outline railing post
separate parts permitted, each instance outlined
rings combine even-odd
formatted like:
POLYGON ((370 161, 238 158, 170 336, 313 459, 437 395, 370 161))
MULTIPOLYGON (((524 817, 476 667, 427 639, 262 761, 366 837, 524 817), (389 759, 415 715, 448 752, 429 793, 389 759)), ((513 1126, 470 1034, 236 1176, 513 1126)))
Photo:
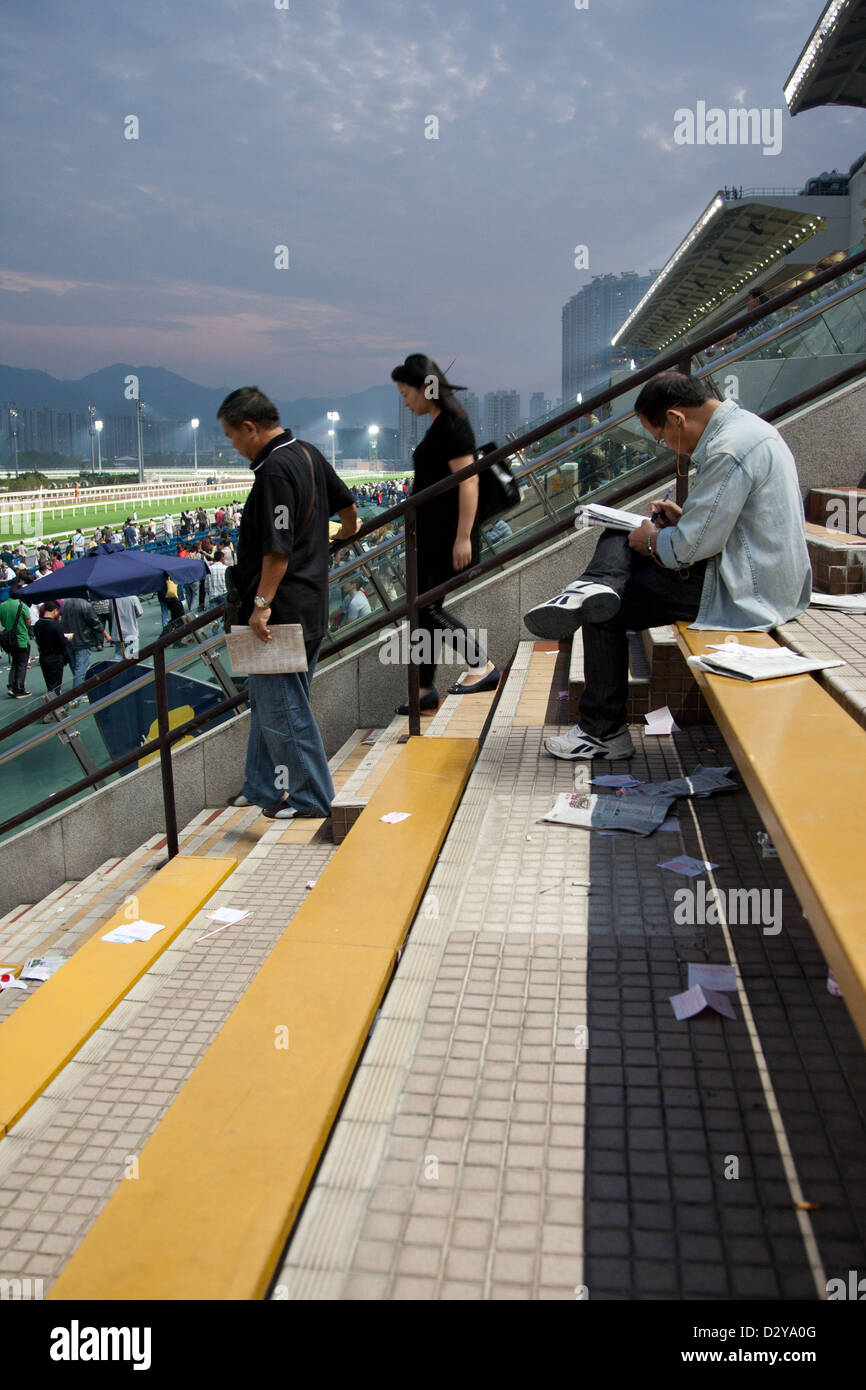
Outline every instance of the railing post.
POLYGON ((420 674, 418 665, 412 659, 412 638, 418 627, 417 515, 415 507, 410 505, 405 515, 404 545, 406 584, 406 599, 408 610, 409 633, 408 694, 409 718, 409 737, 420 736, 420 674))
POLYGON ((171 746, 165 742, 170 732, 165 663, 165 648, 159 648, 154 654, 154 670, 158 731, 160 742, 159 754, 162 782, 168 859, 175 857, 179 851, 171 746))
MULTIPOLYGON (((678 505, 682 507, 687 499, 689 490, 689 479, 688 475, 689 463, 688 459, 683 465, 678 459, 675 499, 678 505), (681 475, 680 468, 684 469, 681 475)), ((677 370, 684 375, 691 376, 692 357, 688 352, 677 362, 677 370)))

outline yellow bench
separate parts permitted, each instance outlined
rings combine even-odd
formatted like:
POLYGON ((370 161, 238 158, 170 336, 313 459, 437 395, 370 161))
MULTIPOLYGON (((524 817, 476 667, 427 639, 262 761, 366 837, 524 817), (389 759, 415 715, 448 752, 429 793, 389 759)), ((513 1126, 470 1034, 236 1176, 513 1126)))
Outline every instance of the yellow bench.
MULTIPOLYGON (((747 786, 823 952, 841 987, 852 1019, 866 1044, 866 919, 864 915, 862 826, 854 808, 861 804, 866 783, 866 737, 860 727, 810 674, 752 683, 691 669, 747 786)), ((703 654, 710 643, 723 642, 727 632, 690 631, 686 623, 677 623, 678 641, 686 656, 703 654)), ((736 633, 742 644, 774 649, 780 645, 765 633, 736 633)))
POLYGON ((140 887, 132 904, 115 912, 96 936, 89 940, 0 1025, 0 1136, 4 1136, 182 930, 236 866, 236 859, 177 856, 140 887), (125 945, 103 942, 102 935, 117 926, 128 924, 132 917, 165 925, 150 941, 125 945))
POLYGON ((325 1144, 409 928, 478 753, 475 739, 415 738, 405 746, 196 1069, 140 1153, 138 1179, 123 1179, 48 1296, 57 1299, 235 1300, 260 1298, 266 1291, 325 1144), (381 816, 392 811, 408 811, 411 818, 395 825, 382 823, 381 816))

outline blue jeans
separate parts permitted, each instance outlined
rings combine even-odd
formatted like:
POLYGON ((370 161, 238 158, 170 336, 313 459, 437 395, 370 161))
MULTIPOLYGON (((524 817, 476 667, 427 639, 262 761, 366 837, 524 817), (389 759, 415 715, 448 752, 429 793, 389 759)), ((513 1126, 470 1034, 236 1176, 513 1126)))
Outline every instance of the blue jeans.
POLYGON ((264 807, 278 803, 288 791, 288 803, 304 816, 328 817, 334 789, 321 736, 311 709, 310 690, 319 644, 308 655, 308 672, 249 677, 248 693, 251 712, 251 722, 242 794, 254 804, 264 807))
POLYGON ((71 648, 70 653, 72 673, 72 684, 74 688, 86 680, 86 675, 92 656, 92 651, 88 648, 71 648))

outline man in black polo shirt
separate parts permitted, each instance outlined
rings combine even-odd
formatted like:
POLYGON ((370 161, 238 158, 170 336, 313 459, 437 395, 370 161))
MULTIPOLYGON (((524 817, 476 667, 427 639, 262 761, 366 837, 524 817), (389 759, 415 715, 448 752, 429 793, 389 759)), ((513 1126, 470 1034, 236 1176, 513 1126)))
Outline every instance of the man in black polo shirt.
POLYGON ((276 406, 256 387, 242 387, 228 395, 217 412, 226 435, 238 452, 249 460, 255 481, 246 500, 239 532, 234 587, 245 597, 240 616, 262 641, 273 640, 267 624, 302 624, 309 671, 248 677, 251 724, 243 789, 228 804, 261 806, 268 817, 284 819, 297 815, 328 817, 334 790, 322 741, 310 705, 310 688, 318 651, 328 623, 328 520, 336 511, 343 523, 337 539, 348 540, 359 527, 357 510, 348 490, 316 448, 295 440, 290 430, 282 428, 276 406))

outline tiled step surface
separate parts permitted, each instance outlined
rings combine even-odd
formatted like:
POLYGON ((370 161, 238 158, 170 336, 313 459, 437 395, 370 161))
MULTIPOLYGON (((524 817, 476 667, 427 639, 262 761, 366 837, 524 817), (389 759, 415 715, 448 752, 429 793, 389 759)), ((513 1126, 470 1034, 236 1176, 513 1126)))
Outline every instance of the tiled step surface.
MULTIPOLYGON (((154 836, 126 857, 107 860, 83 880, 64 885, 34 906, 0 947, 3 964, 21 964, 27 957, 51 951, 70 954, 101 929, 105 921, 129 898, 131 911, 135 914, 134 896, 165 860, 165 836, 154 836)), ((241 860, 258 842, 260 836, 250 831, 261 820, 257 809, 226 808, 221 811, 202 811, 179 833, 179 845, 183 854, 233 855, 241 860)), ((11 1014, 40 986, 32 982, 28 991, 7 990, 0 993, 0 1021, 11 1014)))
MULTIPOLYGON (((341 843, 393 763, 408 734, 408 721, 405 716, 395 715, 386 728, 371 730, 359 743, 344 764, 347 776, 339 782, 335 775, 336 796, 332 804, 331 826, 335 845, 341 843)), ((421 734, 427 737, 476 737, 482 729, 496 692, 490 691, 468 696, 446 696, 436 712, 421 715, 421 734)))
POLYGON ((144 1144, 284 932, 289 920, 334 852, 334 846, 278 843, 279 827, 266 823, 275 840, 265 855, 253 849, 201 912, 182 932, 0 1144, 0 1262, 4 1268, 54 1280, 144 1144), (196 939, 215 930, 206 914, 218 907, 249 909, 252 917, 201 942, 196 939))
POLYGON ((842 658, 844 665, 817 673, 817 678, 825 688, 862 727, 866 730, 866 615, 854 615, 817 608, 810 608, 797 619, 774 630, 775 637, 801 655, 812 658, 842 658))
MULTIPOLYGON (((746 792, 680 805, 680 834, 604 837, 538 822, 556 795, 592 773, 544 754, 543 737, 565 721, 562 656, 540 644, 514 661, 523 691, 505 691, 272 1293, 273 1299, 316 1300, 748 1299, 821 1298, 827 1276, 862 1265, 866 1225, 861 1188, 866 1132, 858 1102, 866 1059, 841 1002, 826 993, 826 967, 777 860, 763 860, 755 838, 761 824, 746 792), (673 910, 682 881, 659 867, 659 860, 683 851, 715 861, 720 888, 770 884, 783 900, 783 931, 765 936, 758 927, 687 924, 673 910), (682 989, 688 962, 737 964, 736 1021, 704 1016, 685 1024, 674 1019, 668 997, 682 989), (723 1163, 734 1154, 742 1164, 739 1182, 729 1181, 723 1163)), ((635 736, 636 756, 612 768, 661 781, 701 762, 730 762, 717 728, 711 725, 660 739, 635 736)))

